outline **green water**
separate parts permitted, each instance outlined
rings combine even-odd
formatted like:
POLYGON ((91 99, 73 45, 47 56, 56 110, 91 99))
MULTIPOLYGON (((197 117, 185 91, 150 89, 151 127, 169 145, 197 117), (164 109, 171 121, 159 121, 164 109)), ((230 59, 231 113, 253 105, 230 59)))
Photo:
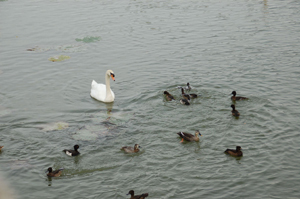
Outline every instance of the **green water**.
POLYGON ((177 0, 157 1, 128 0, 122 1, 21 1, 9 0, 0 2, 0 145, 4 145, 0 157, 0 175, 14 193, 14 198, 30 199, 37 198, 130 198, 126 195, 131 188, 138 194, 149 192, 149 198, 171 199, 222 198, 299 198, 299 166, 300 161, 299 130, 300 69, 299 65, 300 5, 299 1, 181 1, 177 0), (110 83, 116 97, 114 104, 105 104, 92 99, 89 94, 92 80, 103 83, 106 69, 113 69, 117 81, 110 83), (190 106, 181 105, 178 100, 182 98, 178 86, 184 86, 188 81, 191 85, 193 93, 202 94, 199 98, 192 100, 190 106), (238 118, 231 117, 230 94, 233 90, 250 100, 235 102, 236 108, 242 115, 238 118), (180 142, 177 132, 182 131, 192 133, 199 129, 202 135, 198 143, 180 142), (234 158, 223 153, 226 148, 234 148, 241 145, 244 154, 243 158, 234 158), (45 171, 49 166, 65 169, 59 178, 47 179, 45 171), (80 145, 80 157, 67 157, 61 150, 71 148, 76 144, 80 145), (123 146, 132 146, 137 143, 142 147, 138 154, 126 154, 119 149, 123 146), (70 59, 53 63, 47 59, 60 55, 69 56, 70 59), (177 100, 168 103, 162 94, 167 89, 177 100))

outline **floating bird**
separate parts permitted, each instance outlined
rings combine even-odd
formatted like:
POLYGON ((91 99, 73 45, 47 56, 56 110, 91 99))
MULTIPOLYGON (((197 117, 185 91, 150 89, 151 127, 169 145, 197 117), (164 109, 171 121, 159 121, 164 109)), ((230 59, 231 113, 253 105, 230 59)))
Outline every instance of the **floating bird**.
MULTIPOLYGON (((184 89, 184 90, 189 91, 191 90, 190 84, 188 82, 186 88, 185 86, 184 89)), ((178 89, 180 89, 184 87, 181 86, 177 86, 178 89)))
POLYGON ((198 97, 198 95, 196 94, 188 94, 184 93, 183 87, 182 89, 181 87, 182 92, 182 96, 186 99, 188 100, 193 99, 198 97))
POLYGON ((139 148, 142 148, 137 144, 135 144, 134 147, 129 146, 125 146, 120 149, 123 150, 128 153, 135 153, 140 151, 139 148))
POLYGON ((169 93, 170 92, 164 91, 164 93, 166 96, 167 101, 170 101, 175 100, 174 97, 169 93))
POLYGON ((148 197, 148 193, 144 193, 141 195, 134 195, 134 191, 132 190, 131 189, 127 195, 131 195, 130 199, 146 199, 144 198, 148 197))
POLYGON ((225 151, 224 152, 224 153, 234 156, 239 157, 243 156, 243 154, 241 150, 241 146, 236 146, 236 150, 232 149, 228 149, 225 151))
POLYGON ((49 167, 46 172, 48 172, 47 176, 50 177, 59 177, 60 176, 63 169, 64 168, 56 170, 53 171, 52 167, 49 167))
POLYGON ((115 98, 115 94, 113 92, 110 87, 110 76, 115 82, 115 76, 113 71, 111 70, 107 70, 105 76, 106 85, 104 84, 98 84, 94 79, 92 82, 91 87, 91 91, 90 95, 95 99, 106 103, 113 102, 115 98))
POLYGON ((190 100, 190 95, 184 93, 184 89, 182 87, 181 89, 182 93, 182 97, 187 100, 190 100))
POLYGON ((191 89, 190 84, 188 82, 187 85, 185 89, 185 90, 190 91, 191 89))
POLYGON ((0 146, 0 151, 1 151, 4 146, 0 146))
POLYGON ((234 96, 231 97, 231 100, 235 101, 238 100, 246 100, 249 98, 238 96, 236 96, 236 91, 232 91, 232 93, 230 93, 234 96))
POLYGON ((233 116, 237 117, 241 115, 240 114, 235 108, 235 105, 232 104, 231 107, 232 107, 232 111, 231 111, 233 116))
POLYGON ((189 100, 185 99, 181 99, 180 102, 182 104, 186 105, 190 105, 189 100))
POLYGON ((72 156, 77 156, 81 153, 78 151, 79 145, 74 145, 74 150, 70 150, 64 149, 63 152, 65 152, 67 155, 72 156))
POLYGON ((181 142, 183 142, 183 140, 190 141, 199 141, 199 136, 202 136, 198 130, 196 132, 195 130, 195 135, 189 134, 191 133, 178 132, 177 134, 182 138, 181 142))

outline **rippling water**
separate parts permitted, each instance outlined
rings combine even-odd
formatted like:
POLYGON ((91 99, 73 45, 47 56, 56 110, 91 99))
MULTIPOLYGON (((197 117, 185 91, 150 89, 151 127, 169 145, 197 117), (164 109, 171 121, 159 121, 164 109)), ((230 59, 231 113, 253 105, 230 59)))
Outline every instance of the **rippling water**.
POLYGON ((133 188, 137 194, 148 192, 150 198, 183 198, 187 199, 202 198, 299 198, 299 180, 300 146, 299 127, 300 69, 299 65, 300 41, 300 2, 295 0, 279 1, 220 1, 138 0, 110 1, 106 0, 84 1, 24 1, 9 0, 0 2, 0 145, 4 145, 0 157, 0 171, 18 198, 129 198, 126 194, 133 188), (89 97, 91 80, 104 83, 104 74, 107 69, 113 69, 117 80, 110 83, 117 99, 111 104, 104 104, 89 97), (179 104, 180 92, 176 86, 184 86, 188 81, 192 86, 192 92, 202 95, 192 101, 190 107, 179 104), (182 131, 193 133, 199 129, 202 135, 200 143, 181 143, 176 133, 182 131), (241 115, 238 119, 231 116, 231 102, 229 94, 234 90, 250 99, 234 103, 241 115), (234 148, 238 145, 242 146, 244 155, 241 159, 228 156, 222 152, 227 148, 234 148), (50 179, 46 177, 45 170, 50 166, 65 169, 61 177, 50 179), (66 156, 61 150, 79 143, 81 155, 75 158, 66 156), (142 151, 134 155, 123 153, 120 148, 126 145, 132 146, 136 143, 142 146, 142 151), (165 101, 163 93, 166 89, 178 100, 171 102, 165 101), (50 61, 62 55, 70 58, 63 61, 50 61))

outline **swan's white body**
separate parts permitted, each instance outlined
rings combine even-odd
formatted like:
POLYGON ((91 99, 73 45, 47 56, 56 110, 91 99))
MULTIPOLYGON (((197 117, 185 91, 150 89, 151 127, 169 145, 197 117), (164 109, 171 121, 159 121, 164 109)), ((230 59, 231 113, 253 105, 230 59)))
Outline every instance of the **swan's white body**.
POLYGON ((106 85, 104 84, 98 84, 94 79, 92 82, 91 87, 91 91, 90 96, 99 101, 105 102, 106 103, 113 102, 115 98, 115 94, 113 92, 110 87, 110 77, 113 73, 114 74, 112 70, 107 70, 106 73, 105 77, 106 85))

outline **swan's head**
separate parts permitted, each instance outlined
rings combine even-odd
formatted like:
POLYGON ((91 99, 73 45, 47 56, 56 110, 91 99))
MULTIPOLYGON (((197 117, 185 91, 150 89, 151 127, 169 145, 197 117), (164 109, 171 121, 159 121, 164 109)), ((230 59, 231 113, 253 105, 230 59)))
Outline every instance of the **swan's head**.
POLYGON ((110 77, 115 81, 115 76, 113 71, 111 70, 107 70, 106 74, 110 77))

